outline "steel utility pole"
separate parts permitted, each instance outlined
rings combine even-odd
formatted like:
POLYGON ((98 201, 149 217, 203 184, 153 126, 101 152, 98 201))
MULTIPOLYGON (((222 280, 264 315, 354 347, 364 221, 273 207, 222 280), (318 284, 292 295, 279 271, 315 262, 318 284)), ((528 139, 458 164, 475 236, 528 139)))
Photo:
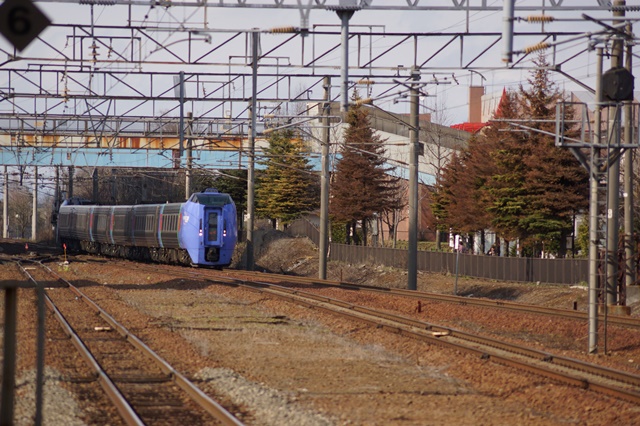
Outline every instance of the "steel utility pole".
POLYGON ((178 168, 180 165, 183 153, 184 145, 184 99, 185 95, 184 84, 184 71, 180 71, 179 76, 179 89, 178 87, 179 95, 179 151, 178 168))
POLYGON ((60 199, 60 166, 56 164, 55 169, 55 174, 54 207, 54 211, 53 215, 54 219, 53 226, 54 224, 54 232, 55 242, 57 246, 59 242, 58 235, 58 214, 60 207, 61 202, 60 199))
MULTIPOLYGON (((625 154, 624 159, 624 214, 625 258, 626 267, 625 276, 625 284, 627 291, 630 286, 636 285, 635 252, 634 239, 633 214, 633 158, 632 151, 628 150, 625 154)), ((632 101, 624 101, 624 140, 626 144, 631 144, 633 137, 633 118, 632 101)), ((632 73, 632 43, 628 43, 625 59, 625 68, 632 73)), ((627 32, 631 35, 631 28, 629 25, 627 32)))
POLYGON ((408 258, 407 264, 408 268, 408 283, 407 288, 410 290, 417 290, 417 233, 418 211, 418 154, 419 132, 419 89, 417 86, 417 81, 420 77, 419 72, 415 72, 413 77, 414 81, 411 85, 410 98, 410 122, 411 120, 410 135, 409 182, 409 225, 408 258))
MULTIPOLYGON (((606 266, 607 270, 607 277, 605 303, 605 309, 618 304, 618 257, 619 207, 620 201, 619 197, 620 179, 620 159, 618 155, 612 163, 611 163, 608 170, 607 185, 607 198, 608 202, 607 223, 607 237, 606 246, 607 262, 606 266)), ((620 137, 619 128, 615 123, 617 119, 617 108, 609 107, 609 133, 608 138, 617 146, 619 146, 620 137)), ((621 67, 623 62, 623 40, 614 37, 611 54, 611 67, 616 68, 621 67)), ((624 17, 625 11, 614 10, 613 17, 624 17)), ((625 0, 615 0, 613 5, 622 6, 625 4, 625 0)), ((620 23, 620 21, 614 21, 614 25, 620 23)))
POLYGON ((92 172, 92 202, 96 204, 98 203, 99 181, 98 169, 95 167, 92 172))
POLYGON ((349 75, 349 21, 355 11, 359 9, 357 6, 341 5, 342 6, 333 7, 341 20, 341 46, 342 50, 341 61, 341 95, 340 108, 341 112, 347 112, 349 104, 349 94, 348 96, 349 83, 348 79, 349 75))
POLYGON ((37 213, 38 183, 38 166, 34 166, 34 179, 33 183, 32 206, 32 212, 31 241, 37 241, 37 213))
POLYGON ((252 93, 250 111, 250 125, 248 154, 247 177, 247 210, 246 251, 246 270, 254 270, 254 216, 255 208, 254 204, 255 172, 255 149, 257 104, 257 78, 258 58, 259 32, 255 28, 251 35, 252 47, 252 93))
POLYGON ((8 239, 8 229, 9 227, 8 216, 8 168, 5 164, 4 169, 4 189, 3 212, 3 238, 8 239))
POLYGON ((189 199, 191 194, 192 166, 193 159, 192 156, 192 132, 193 114, 191 111, 187 113, 187 122, 186 155, 185 185, 185 199, 189 199))
POLYGON ((322 153, 321 197, 320 218, 319 264, 319 279, 326 279, 327 271, 327 261, 329 238, 328 214, 329 208, 329 171, 330 121, 331 77, 325 76, 323 82, 324 93, 323 116, 322 153))
POLYGON ((73 196, 73 182, 74 170, 74 166, 68 166, 68 180, 67 195, 67 199, 71 199, 73 196))
POLYGON ((599 182, 598 169, 600 165, 599 156, 599 148, 601 137, 601 117, 602 89, 601 85, 603 64, 602 63, 603 48, 596 48, 596 84, 595 93, 594 132, 591 143, 590 183, 589 228, 589 272, 588 295, 588 351, 591 355, 597 353, 597 332, 598 266, 598 254, 599 242, 598 231, 599 227, 598 220, 599 211, 598 204, 598 186, 599 182))

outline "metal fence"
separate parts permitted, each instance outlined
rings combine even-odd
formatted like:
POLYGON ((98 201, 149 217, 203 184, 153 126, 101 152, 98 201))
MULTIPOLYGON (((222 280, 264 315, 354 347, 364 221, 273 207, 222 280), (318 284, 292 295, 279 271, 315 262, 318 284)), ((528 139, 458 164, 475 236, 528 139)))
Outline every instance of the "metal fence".
POLYGON ((315 245, 319 246, 320 237, 320 233, 317 227, 315 226, 307 220, 302 219, 298 219, 293 222, 287 227, 286 232, 288 235, 295 236, 304 236, 310 238, 315 245))
MULTIPOLYGON (((424 251, 417 251, 417 267, 419 271, 456 274, 456 258, 458 263, 457 273, 462 276, 466 276, 505 281, 551 283, 552 284, 575 284, 588 282, 588 259, 549 259, 493 256, 424 251)), ((348 245, 331 243, 329 250, 329 259, 350 263, 364 263, 388 266, 403 269, 407 268, 408 251, 403 249, 348 245)), ((287 228, 287 233, 294 236, 307 236, 318 246, 319 240, 319 230, 306 220, 297 220, 287 228)))

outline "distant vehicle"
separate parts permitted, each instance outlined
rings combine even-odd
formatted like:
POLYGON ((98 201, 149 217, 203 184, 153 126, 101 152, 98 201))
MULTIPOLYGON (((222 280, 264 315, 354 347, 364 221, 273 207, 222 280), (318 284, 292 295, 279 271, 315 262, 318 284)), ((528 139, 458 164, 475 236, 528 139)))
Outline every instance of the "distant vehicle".
POLYGON ((79 250, 91 253, 164 263, 214 267, 220 269, 230 264, 237 239, 237 229, 236 208, 231 196, 211 188, 202 192, 193 194, 187 202, 161 204, 116 206, 90 205, 85 201, 75 198, 63 202, 59 210, 58 221, 58 240, 70 250, 79 250))

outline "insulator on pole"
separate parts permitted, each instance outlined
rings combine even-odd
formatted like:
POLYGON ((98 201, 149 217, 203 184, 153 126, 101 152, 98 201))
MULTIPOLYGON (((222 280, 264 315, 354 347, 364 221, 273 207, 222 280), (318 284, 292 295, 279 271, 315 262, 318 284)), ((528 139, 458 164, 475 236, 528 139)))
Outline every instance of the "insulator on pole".
POLYGON ((376 82, 370 79, 362 79, 358 81, 357 84, 362 85, 372 85, 376 82))
POLYGON ((526 17, 525 20, 530 23, 535 23, 552 22, 556 20, 553 16, 545 15, 532 15, 526 17))
POLYGON ((550 43, 545 42, 541 42, 541 43, 536 44, 525 48, 524 50, 525 54, 528 54, 533 52, 547 49, 551 47, 550 43))
POLYGON ((356 105, 364 105, 373 104, 373 99, 371 98, 363 98, 365 99, 360 99, 354 102, 353 104, 356 105))
POLYGON ((299 30, 296 27, 292 26, 288 26, 286 27, 278 27, 272 28, 268 31, 271 33, 295 33, 299 30))
POLYGON ((634 12, 640 11, 640 6, 634 5, 611 5, 610 7, 611 11, 615 12, 618 11, 625 12, 623 11, 634 12))

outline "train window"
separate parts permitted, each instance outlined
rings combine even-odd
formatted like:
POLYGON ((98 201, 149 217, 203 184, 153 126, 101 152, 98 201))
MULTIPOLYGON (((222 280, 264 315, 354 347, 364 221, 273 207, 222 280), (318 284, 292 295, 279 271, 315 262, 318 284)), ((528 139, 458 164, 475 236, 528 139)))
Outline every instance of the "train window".
POLYGON ((123 216, 118 215, 114 217, 114 229, 119 230, 120 230, 124 229, 125 217, 123 216))
POLYGON ((232 203, 231 197, 227 194, 196 193, 191 196, 190 201, 204 205, 212 207, 221 207, 228 204, 232 203))
POLYGON ((163 219, 162 230, 165 231, 172 231, 177 230, 177 215, 163 215, 163 219))
POLYGON ((83 212, 78 215, 79 217, 78 224, 81 229, 85 229, 88 228, 88 222, 89 216, 85 213, 83 212))
POLYGON ((213 241, 217 240, 218 230, 218 213, 214 212, 210 212, 208 216, 208 237, 209 241, 213 241))

